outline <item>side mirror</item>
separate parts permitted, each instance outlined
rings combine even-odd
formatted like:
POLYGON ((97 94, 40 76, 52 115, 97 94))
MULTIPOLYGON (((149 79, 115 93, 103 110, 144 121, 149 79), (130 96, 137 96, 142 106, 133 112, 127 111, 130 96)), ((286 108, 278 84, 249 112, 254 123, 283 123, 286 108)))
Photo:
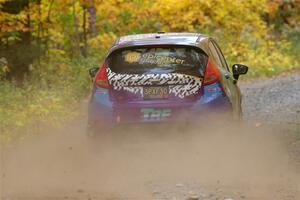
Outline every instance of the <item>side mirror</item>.
POLYGON ((94 78, 99 69, 98 67, 92 67, 94 68, 90 68, 89 71, 88 69, 90 77, 93 78, 94 78))
POLYGON ((237 80, 239 79, 239 75, 242 75, 247 73, 248 71, 248 67, 244 65, 240 64, 234 64, 232 67, 232 71, 234 79, 237 80))

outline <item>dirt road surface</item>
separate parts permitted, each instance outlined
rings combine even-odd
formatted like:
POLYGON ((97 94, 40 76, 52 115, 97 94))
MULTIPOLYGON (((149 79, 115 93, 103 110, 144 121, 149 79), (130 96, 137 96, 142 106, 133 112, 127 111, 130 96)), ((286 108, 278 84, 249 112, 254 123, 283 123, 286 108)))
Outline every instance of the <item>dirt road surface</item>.
POLYGON ((241 83, 241 88, 244 95, 244 107, 245 124, 232 127, 222 123, 218 123, 212 126, 208 123, 195 126, 187 130, 178 129, 175 125, 126 127, 119 127, 114 133, 91 140, 85 136, 85 116, 59 130, 44 130, 44 133, 19 144, 1 148, 1 159, 0 196, 2 200, 27 199, 41 200, 72 199, 103 199, 107 200, 118 199, 168 199, 172 200, 183 199, 216 200, 234 199, 257 200, 300 200, 300 136, 298 123, 300 118, 300 72, 295 73, 270 79, 241 83))

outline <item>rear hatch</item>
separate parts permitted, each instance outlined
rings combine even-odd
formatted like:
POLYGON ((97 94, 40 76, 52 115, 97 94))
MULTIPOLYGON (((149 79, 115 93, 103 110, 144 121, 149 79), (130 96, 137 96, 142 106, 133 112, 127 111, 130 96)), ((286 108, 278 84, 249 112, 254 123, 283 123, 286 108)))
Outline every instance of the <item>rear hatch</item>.
POLYGON ((111 86, 110 97, 115 105, 145 105, 149 104, 154 105, 162 105, 166 104, 178 106, 191 103, 198 99, 201 94, 201 86, 203 79, 204 70, 207 63, 208 57, 203 51, 196 47, 172 45, 173 46, 147 46, 126 48, 117 50, 110 54, 106 63, 106 69, 109 85, 111 86))

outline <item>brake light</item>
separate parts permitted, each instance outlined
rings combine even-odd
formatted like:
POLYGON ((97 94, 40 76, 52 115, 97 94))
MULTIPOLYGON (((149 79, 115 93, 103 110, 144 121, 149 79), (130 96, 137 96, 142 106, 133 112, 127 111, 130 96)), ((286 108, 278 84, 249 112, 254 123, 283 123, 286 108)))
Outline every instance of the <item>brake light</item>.
POLYGON ((209 58, 208 61, 205 72, 204 79, 204 83, 202 84, 207 85, 217 82, 219 79, 220 81, 220 73, 217 67, 213 61, 209 58))
POLYGON ((111 88, 108 81, 108 78, 106 70, 106 65, 105 62, 97 73, 95 77, 95 84, 99 87, 110 89, 111 88))

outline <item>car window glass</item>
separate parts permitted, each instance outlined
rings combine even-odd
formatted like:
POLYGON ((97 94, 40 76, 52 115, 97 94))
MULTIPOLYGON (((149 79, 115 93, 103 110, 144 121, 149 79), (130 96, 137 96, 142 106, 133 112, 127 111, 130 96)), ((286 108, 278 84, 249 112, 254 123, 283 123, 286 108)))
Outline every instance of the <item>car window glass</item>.
POLYGON ((118 50, 110 55, 108 59, 109 66, 111 70, 117 73, 124 74, 147 74, 174 73, 180 73, 190 75, 199 76, 203 76, 203 70, 207 63, 207 56, 199 49, 194 47, 184 46, 166 46, 162 47, 148 46, 143 47, 137 47, 129 48, 118 50))
POLYGON ((214 59, 216 63, 219 67, 223 67, 222 63, 220 59, 216 49, 214 45, 213 46, 212 42, 209 42, 209 48, 211 52, 212 56, 214 59))
POLYGON ((224 57, 222 52, 219 47, 216 43, 217 42, 212 41, 213 44, 215 48, 222 63, 222 66, 228 70, 229 72, 229 69, 226 61, 224 57))

